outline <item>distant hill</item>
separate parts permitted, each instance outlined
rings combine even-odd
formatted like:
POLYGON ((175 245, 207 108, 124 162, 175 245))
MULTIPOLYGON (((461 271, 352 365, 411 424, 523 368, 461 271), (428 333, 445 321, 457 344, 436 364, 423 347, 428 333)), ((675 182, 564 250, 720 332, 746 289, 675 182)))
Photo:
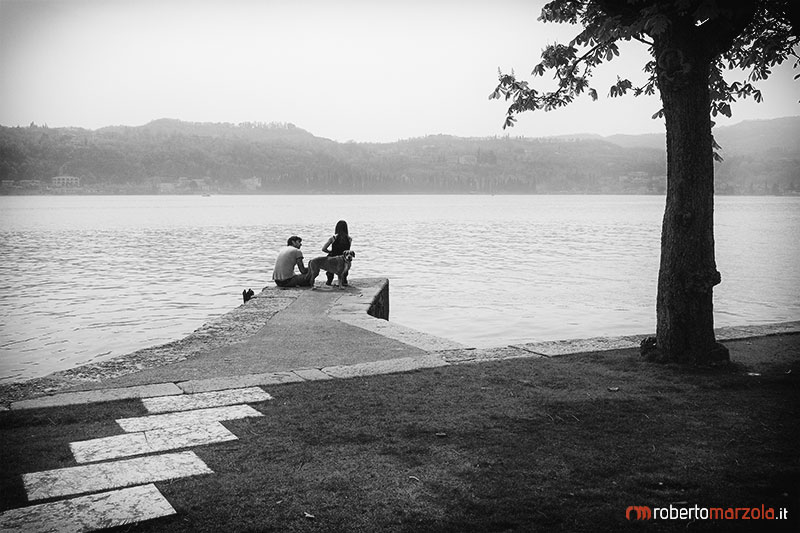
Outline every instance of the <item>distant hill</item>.
POLYGON ((617 134, 604 137, 604 139, 617 145, 629 148, 639 148, 643 147, 664 150, 666 143, 665 134, 660 134, 655 133, 651 134, 641 134, 637 135, 617 134))
POLYGON ((154 135, 182 135, 202 137, 225 137, 267 142, 281 139, 296 142, 312 142, 322 140, 305 130, 290 123, 243 123, 239 124, 225 123, 208 123, 186 122, 175 119, 162 118, 137 127, 121 126, 112 126, 99 129, 96 133, 124 133, 131 130, 142 133, 148 133, 154 135))
MULTIPOLYGON (((800 144, 800 117, 796 116, 766 120, 747 120, 734 125, 717 127, 713 129, 715 141, 722 147, 720 153, 724 158, 727 154, 738 155, 765 153, 777 150, 785 150, 798 152, 800 144)), ((603 138, 620 146, 631 148, 645 147, 661 149, 665 147, 665 134, 626 135, 618 134, 603 138)))
MULTIPOLYGON (((339 143, 320 137, 294 125, 281 123, 195 123, 163 118, 139 127, 113 126, 92 131, 78 128, 0 127, 0 192, 7 194, 44 192, 113 193, 187 193, 200 191, 270 193, 662 193, 665 188, 664 135, 615 135, 607 137, 585 134, 531 139, 518 137, 463 138, 437 134, 390 143, 339 143)), ((724 161, 715 167, 718 193, 800 193, 800 116, 772 120, 748 121, 714 130, 716 141, 721 145, 724 161)))
POLYGON ((792 153, 796 154, 800 149, 800 117, 788 117, 770 120, 754 120, 744 121, 738 124, 719 128, 714 131, 715 139, 721 147, 721 153, 725 158, 726 154, 735 155, 742 155, 779 152, 792 153))

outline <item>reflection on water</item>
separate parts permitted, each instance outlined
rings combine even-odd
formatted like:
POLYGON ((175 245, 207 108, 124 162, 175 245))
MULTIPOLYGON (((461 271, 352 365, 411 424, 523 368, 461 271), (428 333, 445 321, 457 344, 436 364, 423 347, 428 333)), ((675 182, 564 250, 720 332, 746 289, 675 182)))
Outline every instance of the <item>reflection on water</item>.
MULTIPOLYGON (((314 258, 340 218, 348 221, 358 254, 351 277, 389 277, 392 321, 473 346, 484 347, 531 341, 652 332, 654 328, 656 283, 663 198, 624 196, 140 196, 132 197, 1 197, 0 207, 0 381, 26 379, 176 339, 240 304, 242 289, 266 286, 275 255, 290 234, 303 236, 305 256, 314 258)), ((800 275, 797 269, 800 198, 718 197, 716 221, 717 262, 724 281, 715 291, 716 326, 800 319, 800 275)))

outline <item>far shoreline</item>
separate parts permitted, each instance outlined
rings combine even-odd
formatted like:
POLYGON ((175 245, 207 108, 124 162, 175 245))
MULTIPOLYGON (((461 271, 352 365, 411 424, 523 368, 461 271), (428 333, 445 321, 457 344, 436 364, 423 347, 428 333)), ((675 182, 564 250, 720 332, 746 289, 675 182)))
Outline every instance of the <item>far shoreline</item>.
MULTIPOLYGON (((245 192, 180 193, 109 192, 50 192, 34 193, 29 191, 17 193, 10 193, 6 191, 0 190, 0 197, 77 196, 135 196, 158 197, 203 197, 226 196, 647 196, 666 197, 666 193, 642 192, 598 192, 594 191, 578 192, 565 191, 529 193, 501 192, 494 193, 480 192, 375 192, 366 193, 331 191, 286 192, 265 192, 261 193, 245 192)), ((800 197, 800 191, 788 191, 780 194, 744 194, 717 192, 715 197, 737 197, 748 198, 771 197, 800 197)))

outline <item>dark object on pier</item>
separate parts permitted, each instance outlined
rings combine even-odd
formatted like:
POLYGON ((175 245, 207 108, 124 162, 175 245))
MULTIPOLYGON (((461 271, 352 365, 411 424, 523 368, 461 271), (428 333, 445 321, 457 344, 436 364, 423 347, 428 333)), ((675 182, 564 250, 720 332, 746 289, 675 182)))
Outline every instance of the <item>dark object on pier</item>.
POLYGON ((248 290, 244 290, 242 294, 243 298, 243 302, 246 303, 254 296, 254 291, 251 289, 246 289, 248 290))

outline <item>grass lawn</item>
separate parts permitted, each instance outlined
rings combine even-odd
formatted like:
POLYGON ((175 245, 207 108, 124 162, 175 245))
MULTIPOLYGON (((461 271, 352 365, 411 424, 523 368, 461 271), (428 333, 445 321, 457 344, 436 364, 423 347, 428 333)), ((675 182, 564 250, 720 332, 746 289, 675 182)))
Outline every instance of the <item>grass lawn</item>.
MULTIPOLYGON (((179 514, 119 529, 123 531, 209 532, 214 531, 368 531, 447 532, 478 531, 799 531, 800 494, 800 335, 784 335, 727 343, 734 364, 705 370, 643 363, 633 349, 575 356, 460 365, 393 375, 265 387, 275 400, 252 405, 267 416, 224 423, 240 440, 193 449, 215 474, 156 484, 179 514), (786 508, 790 520, 626 520, 628 506, 670 507, 786 508)), ((0 413, 1 452, 0 510, 27 505, 19 474, 74 465, 68 442, 122 433, 113 419, 145 414, 139 402, 127 401, 87 406, 0 413)))

